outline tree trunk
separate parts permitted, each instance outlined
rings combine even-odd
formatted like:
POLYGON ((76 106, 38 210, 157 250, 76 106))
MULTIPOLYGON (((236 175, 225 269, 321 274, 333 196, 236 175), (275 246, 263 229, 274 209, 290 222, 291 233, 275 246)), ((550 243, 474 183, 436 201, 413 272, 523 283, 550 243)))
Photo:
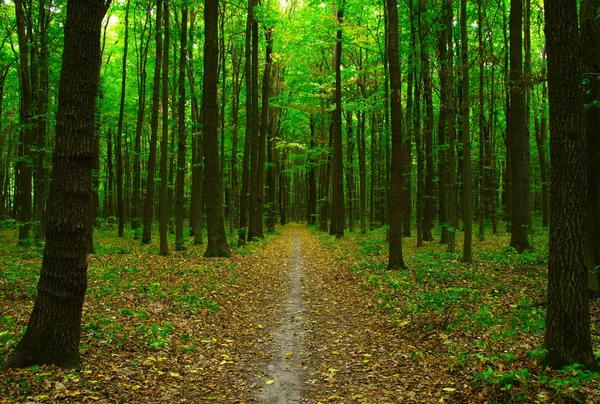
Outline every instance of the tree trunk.
POLYGON ((163 0, 156 0, 156 28, 155 32, 156 52, 156 56, 154 74, 154 80, 152 102, 151 127, 151 135, 147 168, 146 194, 144 204, 142 244, 148 244, 151 242, 152 234, 152 224, 154 220, 154 204, 156 161, 156 150, 158 134, 158 123, 160 96, 160 84, 162 57, 162 8, 163 0))
POLYGON ((251 54, 251 78, 252 84, 251 93, 246 93, 251 95, 252 105, 252 113, 250 165, 249 207, 248 234, 247 241, 252 241, 255 237, 259 237, 258 230, 256 226, 258 211, 258 166, 260 142, 259 137, 259 115, 258 102, 259 98, 258 85, 258 49, 259 43, 258 26, 258 22, 254 14, 251 24, 251 39, 252 43, 251 54))
POLYGON ((19 63, 20 93, 21 97, 20 110, 19 159, 15 165, 17 180, 17 218, 20 223, 19 230, 19 243, 25 242, 29 238, 32 216, 32 180, 33 174, 32 161, 32 151, 34 131, 34 113, 33 92, 30 74, 29 50, 28 39, 25 30, 26 23, 22 0, 15 0, 15 8, 18 40, 19 46, 19 63))
POLYGON ((148 52, 151 36, 146 34, 150 15, 146 14, 140 40, 141 40, 140 48, 138 48, 139 55, 137 59, 138 85, 138 103, 136 129, 134 150, 133 173, 132 219, 131 222, 131 228, 135 231, 134 236, 136 239, 140 237, 139 230, 142 221, 141 190, 141 158, 140 160, 142 135, 145 115, 147 86, 146 82, 147 74, 147 70, 148 52))
MULTIPOLYGON (((392 142, 391 173, 390 203, 392 207, 400 207, 402 202, 403 175, 402 128, 402 114, 400 94, 401 90, 399 54, 398 13, 397 0, 387 0, 388 16, 388 58, 390 75, 391 117, 391 138, 392 142)), ((393 270, 406 268, 403 258, 402 249, 402 209, 395 208, 390 211, 389 255, 388 269, 393 270)))
POLYGON ((205 153, 206 175, 205 179, 206 187, 206 197, 208 244, 204 257, 230 257, 230 252, 225 233, 223 210, 222 193, 220 185, 220 175, 218 153, 218 137, 217 124, 218 110, 217 97, 218 75, 218 12, 219 4, 218 0, 206 0, 204 14, 205 37, 204 52, 203 108, 204 146, 205 153))
POLYGON ((532 249, 529 238, 531 222, 530 201, 529 134, 526 121, 524 81, 522 70, 522 19, 523 9, 522 0, 511 0, 511 6, 509 27, 510 33, 510 107, 507 122, 507 134, 510 157, 511 201, 511 247, 515 248, 518 253, 522 253, 527 249, 532 249))
POLYGON ((331 175, 332 187, 331 217, 330 228, 330 234, 340 238, 344 236, 345 222, 345 218, 343 164, 342 123, 342 101, 341 78, 342 38, 342 27, 344 12, 345 0, 343 0, 337 11, 337 28, 334 63, 334 69, 336 80, 334 98, 335 108, 333 112, 333 153, 332 176, 331 175))
POLYGON ((182 5, 182 14, 180 38, 180 52, 179 75, 178 85, 179 89, 178 121, 177 164, 176 189, 176 251, 181 251, 185 250, 184 235, 185 195, 184 193, 185 183, 186 151, 186 118, 185 114, 186 110, 186 102, 185 81, 187 58, 187 39, 188 9, 186 5, 182 5))
POLYGON ((585 127, 582 107, 583 101, 581 87, 582 67, 580 59, 576 3, 568 0, 545 1, 545 26, 548 61, 548 79, 550 110, 550 149, 552 165, 551 175, 552 193, 550 212, 550 235, 546 327, 544 344, 547 351, 546 364, 558 369, 577 362, 593 370, 598 368, 592 349, 590 330, 590 317, 587 291, 588 273, 588 248, 587 172, 588 162, 585 127))
POLYGON ((462 120, 463 154, 462 172, 463 182, 463 221, 464 231, 463 262, 472 262, 472 218, 471 195, 471 160, 470 117, 470 90, 469 71, 467 25, 466 0, 461 0, 461 36, 462 76, 462 120))
MULTIPOLYGON (((421 59, 423 76, 425 111, 426 117, 424 125, 425 160, 425 179, 424 208, 422 225, 423 241, 433 241, 433 237, 432 233, 434 212, 434 170, 433 166, 434 162, 433 157, 433 119, 432 82, 430 68, 430 60, 426 44, 421 42, 421 59)), ((420 13, 423 14, 427 12, 427 4, 426 0, 421 0, 420 13)), ((423 31, 427 31, 427 27, 421 25, 422 35, 423 31)))
POLYGON ((116 144, 117 174, 117 205, 118 227, 118 237, 124 237, 124 227, 125 217, 124 213, 125 207, 123 201, 123 164, 122 147, 123 127, 124 111, 126 92, 127 68, 128 41, 129 35, 129 16, 130 0, 128 0, 126 6, 125 25, 124 48, 123 52, 122 69, 121 92, 118 126, 118 130, 116 144))
MULTIPOLYGON (((592 272, 590 272, 588 285, 591 292, 597 296, 600 292, 600 276, 596 269, 600 266, 600 213, 598 209, 600 202, 600 161, 598 157, 600 153, 600 107, 596 104, 600 96, 600 84, 596 75, 600 72, 600 32, 600 21, 596 18, 598 8, 600 4, 600 0, 586 0, 581 3, 581 33, 584 75, 584 81, 586 85, 583 102, 584 108, 585 129, 587 139, 588 171, 588 222, 590 259, 592 272)), ((543 151, 544 131, 540 135, 542 146, 537 149, 543 151)), ((541 130, 545 129, 544 124, 541 130)), ((542 120, 542 124, 546 121, 542 120)))
POLYGON ((48 87, 49 73, 48 60, 49 56, 48 41, 48 27, 50 19, 45 0, 40 0, 39 5, 39 22, 38 20, 40 49, 39 60, 39 74, 37 94, 37 122, 36 126, 37 132, 36 149, 37 147, 36 166, 36 177, 34 185, 34 199, 35 203, 34 212, 34 220, 36 224, 35 234, 38 241, 43 240, 45 236, 45 210, 47 194, 47 173, 45 165, 46 155, 46 144, 48 113, 48 87))
POLYGON ((53 168, 48 207, 46 242, 36 300, 25 334, 3 367, 26 367, 34 365, 52 364, 62 367, 74 367, 80 364, 79 347, 82 308, 87 284, 86 273, 87 232, 91 186, 93 157, 94 117, 99 78, 100 27, 106 7, 102 0, 70 0, 67 4, 67 15, 64 27, 64 45, 59 93, 55 146, 53 156, 53 168))
POLYGON ((238 246, 243 246, 246 242, 246 230, 248 217, 249 203, 249 196, 251 177, 249 164, 250 164, 252 149, 253 108, 252 91, 253 84, 252 75, 252 36, 254 0, 249 0, 246 25, 245 42, 245 63, 244 68, 246 91, 246 98, 245 102, 246 114, 246 122, 244 151, 242 165, 242 187, 240 197, 240 222, 238 236, 238 246))
POLYGON ((169 0, 164 0, 164 11, 163 15, 164 25, 163 63, 162 70, 162 135, 161 140, 160 181, 159 214, 159 227, 160 243, 159 254, 164 256, 168 255, 168 241, 167 236, 169 221, 168 177, 168 167, 169 157, 168 152, 169 130, 169 56, 170 33, 169 22, 170 17, 169 10, 169 0))

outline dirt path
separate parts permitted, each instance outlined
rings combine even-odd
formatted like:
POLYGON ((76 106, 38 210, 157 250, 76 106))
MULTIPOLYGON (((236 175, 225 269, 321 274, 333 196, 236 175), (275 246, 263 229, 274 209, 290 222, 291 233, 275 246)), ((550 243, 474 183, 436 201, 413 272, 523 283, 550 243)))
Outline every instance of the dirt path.
POLYGON ((409 370, 406 355, 398 351, 392 329, 376 309, 372 296, 360 289, 358 281, 349 272, 345 261, 335 258, 303 225, 289 225, 283 231, 283 235, 267 247, 264 256, 269 256, 276 249, 285 259, 278 262, 267 260, 276 273, 281 271, 281 293, 269 312, 277 320, 266 330, 267 338, 259 344, 267 359, 257 369, 255 401, 263 403, 285 403, 356 402, 379 403, 410 401, 422 401, 407 383, 399 383, 403 373, 409 370))
POLYGON ((305 328, 306 320, 306 297, 303 290, 304 277, 301 242, 298 236, 299 229, 295 227, 289 231, 293 236, 293 254, 291 258, 291 262, 286 265, 288 269, 288 283, 281 316, 280 323, 272 333, 271 359, 267 366, 266 373, 269 379, 265 384, 264 390, 257 395, 257 400, 263 403, 288 403, 301 402, 305 395, 305 380, 307 373, 307 354, 305 350, 305 341, 307 334, 305 328))

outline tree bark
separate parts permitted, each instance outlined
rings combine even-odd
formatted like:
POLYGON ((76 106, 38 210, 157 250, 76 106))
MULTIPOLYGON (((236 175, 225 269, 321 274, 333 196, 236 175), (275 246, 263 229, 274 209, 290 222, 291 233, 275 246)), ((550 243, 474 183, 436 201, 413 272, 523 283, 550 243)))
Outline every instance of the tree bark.
POLYGON ((511 247, 515 248, 518 253, 522 253, 527 249, 532 249, 529 238, 531 223, 530 198, 529 134, 526 121, 525 84, 522 72, 522 21, 523 7, 522 0, 511 0, 511 6, 509 26, 510 38, 510 106, 507 122, 507 137, 510 156, 511 204, 511 247))
MULTIPOLYGON (((392 207, 400 207, 402 202, 403 175, 402 126, 402 113, 400 95, 401 89, 399 56, 398 11, 397 0, 387 0, 388 16, 388 59, 390 75, 391 117, 391 138, 392 142, 391 173, 390 203, 392 207)), ((388 269, 395 270, 407 268, 403 260, 402 247, 402 209, 396 208, 391 210, 390 215, 389 254, 388 269)))
POLYGON ((116 145, 117 181, 117 207, 118 229, 118 237, 124 237, 124 227, 125 217, 124 212, 125 208, 123 198, 123 165, 122 146, 123 128, 124 110, 126 94, 127 68, 127 60, 129 36, 129 16, 130 0, 128 0, 126 6, 125 25, 124 48, 123 52, 122 69, 121 89, 120 104, 116 145))
POLYGON ((470 89, 469 72, 467 27, 466 6, 466 0, 461 0, 461 39, 462 45, 461 49, 463 74, 462 81, 462 120, 463 154, 462 172, 463 180, 463 213, 464 241, 462 262, 472 262, 472 227, 471 186, 471 164, 470 113, 470 89))
POLYGON ((594 370, 599 367, 595 361, 591 343, 589 306, 587 293, 588 271, 587 239, 588 235, 587 184, 588 157, 582 106, 583 102, 581 87, 582 68, 581 64, 576 3, 568 0, 545 1, 545 26, 548 61, 548 79, 550 110, 550 149, 552 165, 551 175, 552 193, 550 212, 550 232, 547 309, 544 345, 547 350, 546 364, 558 369, 576 362, 594 370))
POLYGON ((164 27, 163 62, 162 71, 162 135, 161 140, 160 181, 159 214, 159 227, 160 243, 159 254, 165 256, 169 254, 167 236, 169 221, 169 214, 168 181, 168 167, 169 157, 168 152, 169 130, 169 59, 170 27, 169 0, 164 0, 164 11, 163 15, 164 27))
POLYGON ((176 251, 182 251, 185 249, 184 238, 185 193, 184 195, 185 181, 186 153, 186 117, 185 110, 186 102, 185 81, 187 58, 187 39, 188 9, 186 5, 182 5, 182 14, 180 40, 180 50, 179 79, 178 84, 179 88, 178 141, 177 143, 178 149, 176 187, 176 251))
POLYGON ((219 0, 206 0, 204 14, 205 37, 204 52, 203 107, 203 119, 206 174, 205 178, 208 240, 205 257, 230 257, 230 252, 225 233, 222 192, 220 184, 220 177, 221 173, 219 169, 217 120, 218 114, 217 96, 218 76, 218 18, 219 0))
POLYGON ((156 150, 158 134, 158 124, 160 97, 160 83, 162 59, 162 10, 163 0, 156 0, 156 28, 155 32, 156 52, 156 58, 155 62, 151 120, 151 135, 147 168, 146 194, 144 203, 143 226, 142 244, 150 244, 152 236, 152 224, 154 220, 154 203, 155 185, 156 163, 156 150))
POLYGON ((62 367, 74 367, 80 364, 79 349, 82 310, 87 284, 87 236, 87 232, 92 173, 96 98, 98 93, 100 40, 101 22, 107 7, 102 0, 69 0, 67 4, 67 15, 64 27, 64 45, 59 93, 55 146, 53 156, 53 168, 48 207, 46 242, 36 300, 25 334, 3 367, 26 367, 34 365, 53 364, 62 367))

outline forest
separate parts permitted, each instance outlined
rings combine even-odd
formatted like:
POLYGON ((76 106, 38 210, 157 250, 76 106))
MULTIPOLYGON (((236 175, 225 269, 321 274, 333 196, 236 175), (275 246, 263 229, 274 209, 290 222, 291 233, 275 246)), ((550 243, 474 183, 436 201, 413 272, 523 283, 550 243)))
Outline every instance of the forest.
POLYGON ((345 403, 442 402, 471 403, 563 403, 600 401, 600 31, 600 0, 0 0, 0 402, 100 402, 345 403))

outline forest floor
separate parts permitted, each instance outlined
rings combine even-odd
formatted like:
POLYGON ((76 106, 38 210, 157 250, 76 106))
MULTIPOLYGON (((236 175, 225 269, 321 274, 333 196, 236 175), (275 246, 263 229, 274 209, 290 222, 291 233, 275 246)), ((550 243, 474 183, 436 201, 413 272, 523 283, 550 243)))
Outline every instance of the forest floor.
MULTIPOLYGON (((386 249, 384 232, 352 233, 340 241, 300 225, 280 227, 277 234, 237 250, 233 259, 202 259, 203 246, 190 246, 186 251, 159 258, 156 246, 142 246, 130 238, 118 239, 104 231, 97 232, 97 253, 89 258, 89 283, 82 321, 82 366, 72 371, 46 366, 0 372, 0 402, 110 402, 329 403, 453 402, 457 403, 532 402, 600 402, 598 375, 574 366, 557 372, 539 367, 544 324, 546 247, 538 239, 537 254, 516 255, 508 249, 505 234, 475 244, 475 265, 460 264, 458 253, 445 253, 445 246, 435 242, 417 250, 412 239, 405 239, 405 255, 409 270, 391 273, 385 269, 386 249)), ((41 247, 15 248, 15 231, 0 231, 0 363, 12 351, 26 325, 34 297, 41 256, 41 247)), ((597 352, 600 312, 598 302, 592 302, 592 322, 595 348, 597 352)))

